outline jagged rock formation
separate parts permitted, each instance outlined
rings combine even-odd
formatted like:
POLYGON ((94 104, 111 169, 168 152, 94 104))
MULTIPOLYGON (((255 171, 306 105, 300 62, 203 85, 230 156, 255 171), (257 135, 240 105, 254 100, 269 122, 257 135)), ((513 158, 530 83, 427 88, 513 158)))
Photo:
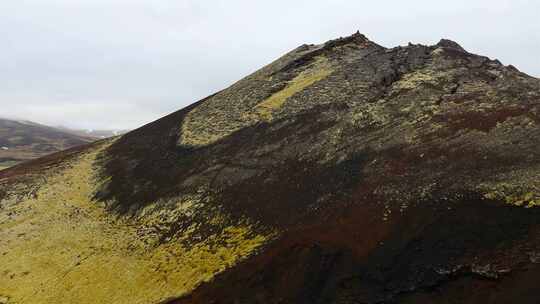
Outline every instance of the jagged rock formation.
POLYGON ((234 85, 188 107, 123 136, 0 172, 0 274, 0 295, 13 302, 150 303, 537 303, 536 281, 540 278, 540 171, 540 81, 498 61, 469 53, 456 43, 445 39, 433 46, 413 45, 386 49, 357 34, 318 45, 303 45, 234 85))

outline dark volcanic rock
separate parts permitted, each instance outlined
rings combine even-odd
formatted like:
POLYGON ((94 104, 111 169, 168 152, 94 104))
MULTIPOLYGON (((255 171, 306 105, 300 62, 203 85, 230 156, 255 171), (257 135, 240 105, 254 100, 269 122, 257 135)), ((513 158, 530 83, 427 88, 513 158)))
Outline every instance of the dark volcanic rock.
POLYGON ((461 51, 466 52, 464 48, 459 45, 458 43, 451 40, 445 39, 441 39, 437 45, 437 46, 442 47, 451 48, 456 49, 461 51))

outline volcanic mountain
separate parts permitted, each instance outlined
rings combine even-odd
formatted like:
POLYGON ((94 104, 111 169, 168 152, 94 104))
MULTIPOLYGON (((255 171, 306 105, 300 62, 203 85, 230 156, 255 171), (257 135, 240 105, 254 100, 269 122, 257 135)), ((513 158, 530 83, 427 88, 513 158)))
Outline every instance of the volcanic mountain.
POLYGON ((76 135, 58 129, 32 122, 0 118, 0 170, 20 162, 41 157, 46 155, 79 145, 90 143, 96 139, 89 136, 76 135))
POLYGON ((540 81, 498 61, 470 53, 454 42, 445 39, 432 46, 410 44, 404 47, 384 48, 359 33, 317 45, 302 45, 235 84, 181 110, 120 137, 66 151, 0 172, 0 303, 223 303, 539 303, 540 269, 540 81))

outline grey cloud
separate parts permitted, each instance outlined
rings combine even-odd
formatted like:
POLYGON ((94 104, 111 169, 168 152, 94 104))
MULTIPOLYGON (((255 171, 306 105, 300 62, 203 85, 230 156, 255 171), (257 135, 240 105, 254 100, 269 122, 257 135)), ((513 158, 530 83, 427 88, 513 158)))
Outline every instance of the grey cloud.
POLYGON ((0 2, 0 36, 4 42, 0 58, 0 116, 14 116, 50 124, 97 128, 134 128, 187 105, 228 85, 302 43, 318 43, 359 30, 373 40, 385 46, 403 45, 409 42, 432 44, 444 37, 458 41, 470 51, 500 59, 504 64, 511 64, 532 75, 540 76, 540 23, 537 16, 540 9, 539 1, 509 0, 403 1, 284 1, 225 1, 77 0, 5 0, 0 2))

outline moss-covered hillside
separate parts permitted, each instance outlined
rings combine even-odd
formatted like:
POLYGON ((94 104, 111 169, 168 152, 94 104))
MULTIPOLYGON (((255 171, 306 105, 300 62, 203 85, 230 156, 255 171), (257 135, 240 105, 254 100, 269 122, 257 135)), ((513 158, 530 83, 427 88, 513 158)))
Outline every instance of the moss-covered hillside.
POLYGON ((467 52, 456 43, 445 39, 433 46, 413 45, 385 49, 358 33, 322 44, 301 46, 235 84, 181 110, 120 137, 57 154, 0 172, 0 303, 236 303, 539 303, 538 284, 540 271, 540 81, 498 61, 467 52))

